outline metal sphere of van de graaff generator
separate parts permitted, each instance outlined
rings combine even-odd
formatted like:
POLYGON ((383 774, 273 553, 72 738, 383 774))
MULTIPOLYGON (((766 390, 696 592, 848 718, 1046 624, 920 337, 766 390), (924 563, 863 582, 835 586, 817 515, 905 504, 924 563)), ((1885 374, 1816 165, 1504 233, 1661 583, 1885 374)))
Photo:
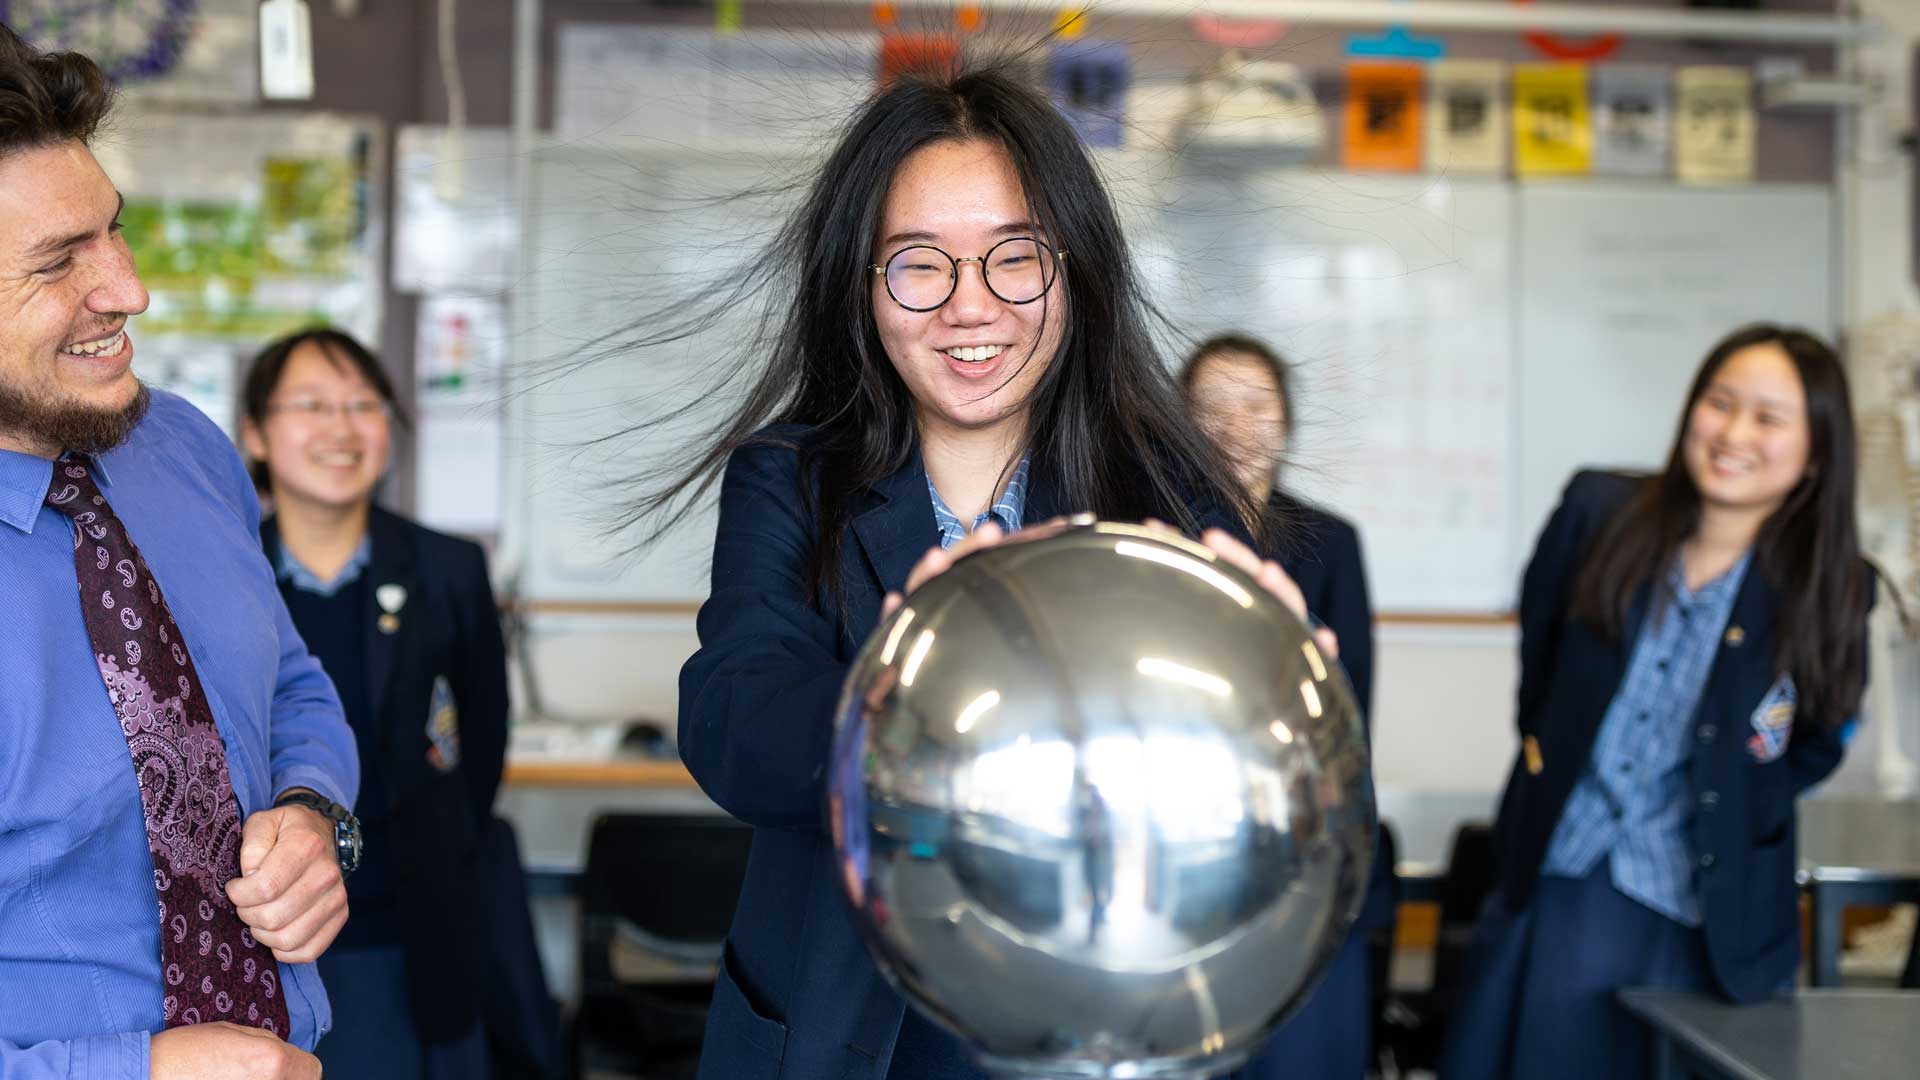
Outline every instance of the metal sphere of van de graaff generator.
POLYGON ((990 1072, 1009 1077, 1206 1077, 1234 1068, 1307 995, 1343 941, 1361 900, 1376 817, 1363 730, 1346 678, 1282 602, 1204 547, 1166 531, 1094 522, 1015 539, 965 558, 918 590, 876 630, 853 666, 836 719, 827 810, 841 881, 876 960, 912 1005, 968 1040, 990 1072))

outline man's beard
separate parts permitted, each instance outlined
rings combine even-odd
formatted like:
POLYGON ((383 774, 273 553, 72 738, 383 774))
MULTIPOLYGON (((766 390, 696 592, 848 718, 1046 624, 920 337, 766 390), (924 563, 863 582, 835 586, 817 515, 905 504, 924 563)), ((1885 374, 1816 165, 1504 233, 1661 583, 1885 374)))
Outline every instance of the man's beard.
POLYGON ((106 452, 124 443, 150 406, 150 392, 144 383, 138 384, 137 393, 129 403, 117 409, 103 409, 71 400, 52 400, 29 396, 0 381, 0 431, 39 445, 44 449, 94 455, 106 452))

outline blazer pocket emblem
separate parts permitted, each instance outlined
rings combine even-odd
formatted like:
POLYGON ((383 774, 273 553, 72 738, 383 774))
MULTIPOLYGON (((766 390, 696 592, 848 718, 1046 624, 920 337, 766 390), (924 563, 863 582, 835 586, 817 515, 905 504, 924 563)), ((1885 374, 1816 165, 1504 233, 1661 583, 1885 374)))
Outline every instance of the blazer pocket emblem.
POLYGON ((433 687, 426 729, 426 734, 430 744, 426 759, 438 772, 447 773, 457 768, 460 760, 460 739, 457 707, 450 686, 444 676, 437 676, 433 687))
POLYGON ((1773 685, 1752 714, 1751 723, 1753 730, 1746 743, 1750 755, 1757 763, 1764 764, 1777 760, 1784 754, 1789 744, 1797 700, 1796 690, 1791 675, 1782 675, 1773 685))

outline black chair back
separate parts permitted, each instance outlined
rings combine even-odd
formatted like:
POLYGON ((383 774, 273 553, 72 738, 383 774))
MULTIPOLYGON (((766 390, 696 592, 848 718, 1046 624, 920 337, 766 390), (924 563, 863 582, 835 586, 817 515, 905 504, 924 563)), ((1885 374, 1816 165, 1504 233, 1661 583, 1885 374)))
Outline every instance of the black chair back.
POLYGON ((744 824, 720 815, 603 813, 592 824, 581 886, 579 932, 580 1005, 571 1030, 575 1076, 592 1069, 613 1070, 653 1080, 677 1080, 694 1074, 717 965, 745 875, 753 830, 744 824), (618 976, 613 958, 616 946, 637 949, 661 975, 642 981, 627 981, 618 976))

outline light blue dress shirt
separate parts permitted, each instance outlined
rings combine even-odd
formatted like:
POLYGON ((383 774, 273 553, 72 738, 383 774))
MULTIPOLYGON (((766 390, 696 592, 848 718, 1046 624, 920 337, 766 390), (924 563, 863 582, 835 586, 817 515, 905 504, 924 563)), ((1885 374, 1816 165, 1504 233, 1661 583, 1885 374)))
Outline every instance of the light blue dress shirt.
MULTIPOLYGON (((158 904, 142 806, 127 744, 96 666, 79 605, 70 521, 42 504, 53 473, 47 459, 0 450, 0 672, 5 672, 0 704, 0 1077, 10 1080, 148 1080, 150 1034, 163 1030, 158 904)), ((334 689, 291 625, 258 537, 259 507, 237 451, 219 429, 183 399, 155 391, 151 409, 126 444, 97 458, 99 484, 159 582, 189 648, 226 748, 227 763, 242 815, 270 807, 276 793, 302 786, 352 806, 359 782, 355 748, 334 689)), ((329 1004, 313 965, 281 965, 293 1043, 309 1050, 332 1025, 329 1004)))
POLYGON ((1682 925, 1696 928, 1701 922, 1690 837, 1692 795, 1688 770, 1693 720, 1751 558, 1750 552, 1725 574, 1695 590, 1689 590, 1678 559, 1661 585, 1664 602, 1655 603, 1639 632, 1626 674, 1602 721, 1587 767, 1577 782, 1553 834, 1542 873, 1581 879, 1604 857, 1610 857, 1610 880, 1622 894, 1682 925))

